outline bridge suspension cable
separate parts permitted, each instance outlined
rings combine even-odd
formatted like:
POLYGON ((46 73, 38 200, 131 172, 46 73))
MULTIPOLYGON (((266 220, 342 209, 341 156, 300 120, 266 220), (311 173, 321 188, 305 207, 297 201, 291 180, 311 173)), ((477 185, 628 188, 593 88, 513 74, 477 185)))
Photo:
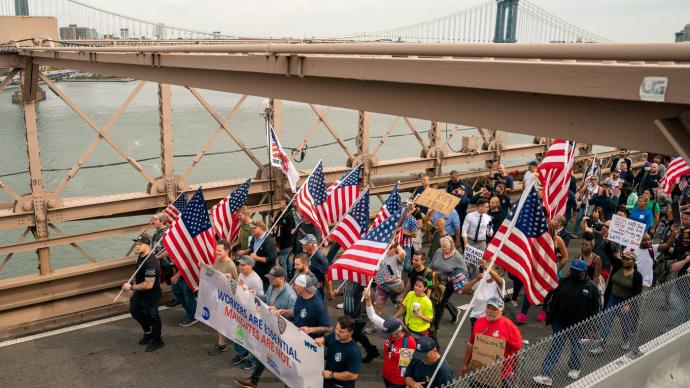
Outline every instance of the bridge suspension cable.
MULTIPOLYGON (((384 40, 408 42, 433 43, 449 43, 494 42, 496 37, 496 29, 497 19, 501 20, 501 16, 511 18, 507 13, 497 15, 499 8, 496 0, 488 1, 452 14, 417 23, 395 28, 372 32, 357 33, 350 36, 340 37, 359 40, 384 40)), ((583 42, 602 43, 610 40, 580 28, 525 0, 500 0, 505 3, 512 3, 517 6, 516 39, 519 43, 583 42)))
POLYGON ((60 39, 67 40, 114 39, 226 39, 232 37, 215 32, 205 32, 146 20, 113 12, 75 0, 0 0, 0 15, 8 16, 22 14, 22 9, 28 5, 28 16, 53 16, 57 18, 60 29, 60 39))

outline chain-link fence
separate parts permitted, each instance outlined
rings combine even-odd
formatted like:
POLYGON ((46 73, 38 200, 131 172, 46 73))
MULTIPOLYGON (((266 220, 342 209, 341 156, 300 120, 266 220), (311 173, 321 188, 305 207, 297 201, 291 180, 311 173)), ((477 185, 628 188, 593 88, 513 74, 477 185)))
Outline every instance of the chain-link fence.
POLYGON ((512 356, 480 369, 442 388, 479 387, 539 387, 543 386, 564 387, 586 387, 594 384, 614 371, 623 367, 642 355, 664 344, 690 329, 690 275, 685 275, 648 290, 637 296, 610 308, 576 325, 572 326, 523 349, 512 356))

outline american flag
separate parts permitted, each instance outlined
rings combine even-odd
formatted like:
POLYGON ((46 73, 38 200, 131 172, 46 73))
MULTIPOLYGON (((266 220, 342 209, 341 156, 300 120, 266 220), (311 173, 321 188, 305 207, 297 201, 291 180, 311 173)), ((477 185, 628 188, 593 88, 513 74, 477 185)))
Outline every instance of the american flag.
POLYGON ((402 232, 413 232, 417 231, 418 227, 417 225, 417 221, 415 217, 411 215, 407 215, 401 224, 401 226, 398 240, 401 246, 406 247, 412 247, 412 237, 406 236, 402 232))
POLYGON ((377 227, 381 223, 388 219, 392 214, 396 214, 400 212, 401 208, 401 200, 398 191, 398 187, 400 182, 398 181, 391 192, 381 208, 377 214, 371 227, 373 229, 377 227))
POLYGON ((305 182, 300 188, 297 195, 295 208, 302 217, 317 227, 321 232, 323 237, 328 234, 328 226, 323 209, 321 205, 325 203, 327 198, 324 180, 322 161, 319 162, 305 182))
POLYGON ((366 232, 369 221, 369 200, 368 189, 365 189, 358 201, 353 205, 335 229, 331 232, 330 237, 340 245, 343 249, 347 250, 357 241, 361 238, 362 232, 366 232))
POLYGON ((393 237, 393 234, 401 214, 397 211, 389 216, 386 220, 376 227, 371 230, 361 239, 355 243, 340 256, 329 268, 327 275, 330 280, 348 280, 359 283, 364 286, 368 285, 370 281, 376 274, 386 250, 393 237))
POLYGON ((596 154, 594 155, 590 165, 586 170, 586 175, 583 180, 583 184, 588 184, 588 183, 595 174, 599 168, 597 164, 596 154))
POLYGON ((327 201, 322 205, 325 209, 323 212, 329 225, 333 225, 339 221, 353 204, 360 194, 360 190, 359 186, 360 180, 361 164, 337 180, 328 187, 326 191, 327 197, 327 201))
POLYGON ((287 177, 289 181, 292 191, 295 192, 297 183, 299 179, 299 174, 294 165, 282 147, 269 120, 266 120, 267 130, 267 140, 271 150, 270 165, 280 168, 287 177))
POLYGON ((176 222, 164 236, 162 242, 177 268, 181 273, 190 288, 197 291, 199 282, 199 274, 201 263, 213 265, 215 257, 215 251, 216 241, 213 234, 212 227, 202 190, 200 188, 192 197, 176 222))
POLYGON ((484 254, 483 258, 488 261, 496 255, 496 263, 508 272, 522 281, 529 303, 533 305, 542 303, 547 293, 555 288, 558 284, 557 271, 557 258, 555 253, 553 240, 549 233, 544 208, 533 186, 524 200, 524 204, 521 209, 514 209, 503 222, 484 254), (508 232, 509 226, 516 215, 517 217, 514 227, 508 232))
POLYGON ((544 158, 538 168, 539 180, 543 188, 543 197, 544 205, 548 218, 551 219, 556 215, 564 215, 565 213, 569 186, 572 174, 572 168, 575 148, 573 143, 559 139, 555 139, 549 148, 544 158))
POLYGON ((670 162, 662 179, 659 185, 666 193, 670 193, 674 185, 678 184, 680 190, 684 190, 687 185, 687 181, 681 178, 686 175, 690 174, 690 167, 682 157, 677 157, 670 162))
POLYGON ((248 189, 252 179, 248 179, 243 184, 230 194, 223 199, 211 209, 211 215, 213 222, 213 227, 215 232, 219 237, 232 243, 239 233, 240 225, 237 212, 245 203, 248 195, 248 189))
POLYGON ((168 219, 166 221, 169 227, 176 221, 180 214, 185 208, 188 202, 187 195, 183 192, 178 196, 176 200, 169 204, 162 212, 167 215, 168 219))

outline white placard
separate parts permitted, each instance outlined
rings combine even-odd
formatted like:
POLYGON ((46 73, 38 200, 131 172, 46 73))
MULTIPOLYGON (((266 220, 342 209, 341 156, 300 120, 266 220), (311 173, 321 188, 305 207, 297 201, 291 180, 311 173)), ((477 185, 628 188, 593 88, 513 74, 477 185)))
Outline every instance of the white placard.
POLYGON ((250 352, 270 371, 290 387, 319 388, 323 386, 324 350, 310 337, 301 331, 289 321, 270 312, 267 305, 220 272, 207 265, 203 265, 200 272, 200 284, 197 307, 195 318, 218 331, 231 341, 244 347, 250 352))
POLYGON ((608 237, 609 241, 618 243, 624 246, 632 248, 639 248, 643 236, 645 232, 646 224, 634 220, 619 216, 614 214, 609 228, 608 237))
POLYGON ((464 252, 464 257, 466 264, 471 264, 475 266, 475 268, 479 268, 481 260, 484 254, 484 251, 466 244, 464 252))

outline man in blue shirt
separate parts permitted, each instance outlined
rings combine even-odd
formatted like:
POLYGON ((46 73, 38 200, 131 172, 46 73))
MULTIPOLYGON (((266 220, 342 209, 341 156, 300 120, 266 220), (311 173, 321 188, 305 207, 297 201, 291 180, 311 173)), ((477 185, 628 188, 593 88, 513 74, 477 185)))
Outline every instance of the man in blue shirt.
POLYGON ((430 380, 440 361, 441 356, 435 340, 430 337, 422 337, 417 340, 416 348, 413 354, 413 359, 405 371, 405 381, 408 387, 416 387, 437 388, 449 386, 453 379, 453 372, 448 363, 444 360, 433 382, 429 385, 430 380))
POLYGON ((448 215, 444 215, 436 211, 432 211, 431 225, 435 225, 437 219, 441 218, 445 218, 445 230, 449 235, 454 237, 456 247, 461 246, 461 231, 462 223, 458 214, 454 208, 448 215))
POLYGON ((651 210, 647 209, 648 202, 648 198, 645 196, 639 196, 637 203, 637 207, 632 209, 630 213, 630 219, 646 224, 645 233, 653 226, 654 217, 651 210))
POLYGON ((297 295, 297 300, 292 310, 276 310, 276 313, 285 316, 293 317, 293 323, 302 331, 313 338, 321 337, 332 331, 331 324, 327 310, 322 299, 316 297, 317 287, 317 280, 312 274, 302 274, 297 276, 294 282, 294 288, 297 295))
POLYGON ((361 368, 361 355, 358 347, 352 337, 355 324, 355 322, 351 316, 341 316, 337 321, 335 332, 316 340, 317 344, 326 348, 325 355, 326 362, 322 375, 324 379, 324 388, 354 388, 361 368))

